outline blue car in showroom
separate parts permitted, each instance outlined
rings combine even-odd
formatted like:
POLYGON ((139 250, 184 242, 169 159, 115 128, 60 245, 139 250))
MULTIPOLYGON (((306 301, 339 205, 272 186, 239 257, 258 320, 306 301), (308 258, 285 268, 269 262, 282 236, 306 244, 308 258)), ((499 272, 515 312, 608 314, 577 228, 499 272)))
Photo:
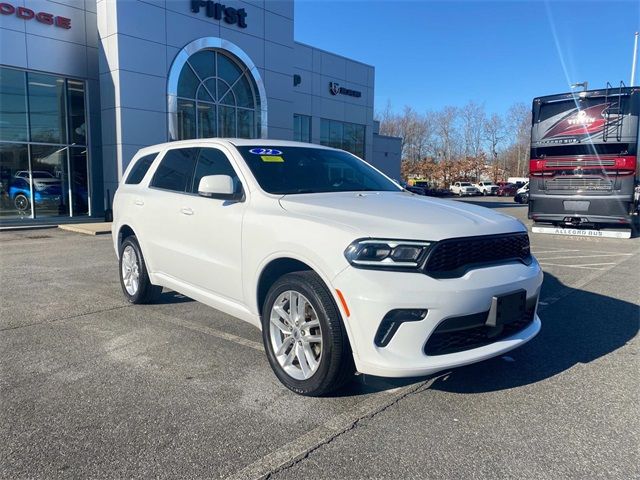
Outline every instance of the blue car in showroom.
MULTIPOLYGON (((48 172, 44 171, 33 171, 31 177, 33 180, 33 200, 36 206, 43 206, 54 207, 60 204, 62 194, 61 183, 60 179, 48 172)), ((30 208, 32 200, 31 195, 29 171, 18 171, 13 178, 8 190, 9 196, 18 212, 23 213, 27 213, 30 208)))

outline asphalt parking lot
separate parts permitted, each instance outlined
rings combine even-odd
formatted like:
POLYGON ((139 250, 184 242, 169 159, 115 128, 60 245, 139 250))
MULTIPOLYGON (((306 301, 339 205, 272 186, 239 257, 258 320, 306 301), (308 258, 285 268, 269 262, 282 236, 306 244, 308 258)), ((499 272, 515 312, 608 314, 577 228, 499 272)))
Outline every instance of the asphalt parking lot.
MULTIPOLYGON (((588 478, 638 478, 640 442, 638 334, 640 318, 640 239, 571 238, 531 234, 533 250, 546 271, 539 312, 544 328, 535 340, 503 357, 425 378, 394 380, 358 376, 348 388, 329 398, 304 398, 287 391, 274 377, 263 353, 259 332, 251 326, 167 290, 158 305, 132 306, 124 302, 119 283, 110 236, 92 237, 48 229, 0 232, 0 471, 2 478, 332 478, 525 478, 529 479, 588 478)), ((494 197, 471 200, 526 221, 526 208, 494 197)))

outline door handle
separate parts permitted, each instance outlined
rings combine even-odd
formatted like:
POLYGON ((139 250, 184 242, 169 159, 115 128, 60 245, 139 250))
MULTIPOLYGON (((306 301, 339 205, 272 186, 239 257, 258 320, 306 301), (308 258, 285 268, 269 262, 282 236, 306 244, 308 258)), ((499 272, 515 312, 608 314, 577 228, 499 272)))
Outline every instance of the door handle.
POLYGON ((193 215, 194 213, 194 212, 191 208, 185 207, 180 209, 181 213, 185 215, 193 215))
POLYGON ((144 205, 144 201, 140 199, 136 199, 134 202, 134 204, 138 206, 142 206, 144 205))

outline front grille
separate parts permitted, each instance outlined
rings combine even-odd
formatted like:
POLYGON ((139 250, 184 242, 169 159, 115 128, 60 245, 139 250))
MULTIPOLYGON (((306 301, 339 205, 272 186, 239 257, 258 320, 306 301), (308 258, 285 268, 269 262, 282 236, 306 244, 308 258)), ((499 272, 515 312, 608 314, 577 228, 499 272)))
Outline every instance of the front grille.
POLYGON ((424 267, 424 271, 427 275, 437 278, 454 278, 464 275, 468 270, 492 264, 506 263, 514 260, 529 264, 531 259, 529 240, 527 233, 520 233, 469 237, 449 239, 438 242, 430 253, 424 267))
POLYGON ((615 166, 616 163, 615 160, 579 160, 581 161, 573 160, 559 160, 555 161, 551 160, 547 160, 545 165, 548 167, 566 167, 589 166, 615 166))
POLYGON ((449 354, 481 347, 512 336, 523 330, 533 322, 537 297, 527 300, 527 306, 522 319, 508 324, 495 327, 484 325, 489 314, 489 311, 463 317, 450 318, 441 323, 434 331, 425 344, 424 353, 430 356, 449 354), (457 329, 466 324, 468 328, 450 330, 451 326, 455 325, 457 329))
POLYGON ((613 189, 613 182, 607 179, 599 177, 557 177, 553 179, 545 181, 545 186, 547 190, 605 190, 609 191, 613 189))

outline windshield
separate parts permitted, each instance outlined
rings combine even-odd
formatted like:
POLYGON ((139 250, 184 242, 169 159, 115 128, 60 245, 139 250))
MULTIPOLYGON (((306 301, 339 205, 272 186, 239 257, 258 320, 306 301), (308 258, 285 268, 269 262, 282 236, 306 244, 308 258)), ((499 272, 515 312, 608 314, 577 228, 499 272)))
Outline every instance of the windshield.
POLYGON ((290 194, 359 191, 401 191, 400 187, 376 171, 366 163, 343 151, 306 147, 278 147, 241 146, 237 147, 262 189, 271 194, 290 194))
POLYGON ((464 186, 471 186, 471 183, 465 182, 463 182, 459 185, 464 186))

